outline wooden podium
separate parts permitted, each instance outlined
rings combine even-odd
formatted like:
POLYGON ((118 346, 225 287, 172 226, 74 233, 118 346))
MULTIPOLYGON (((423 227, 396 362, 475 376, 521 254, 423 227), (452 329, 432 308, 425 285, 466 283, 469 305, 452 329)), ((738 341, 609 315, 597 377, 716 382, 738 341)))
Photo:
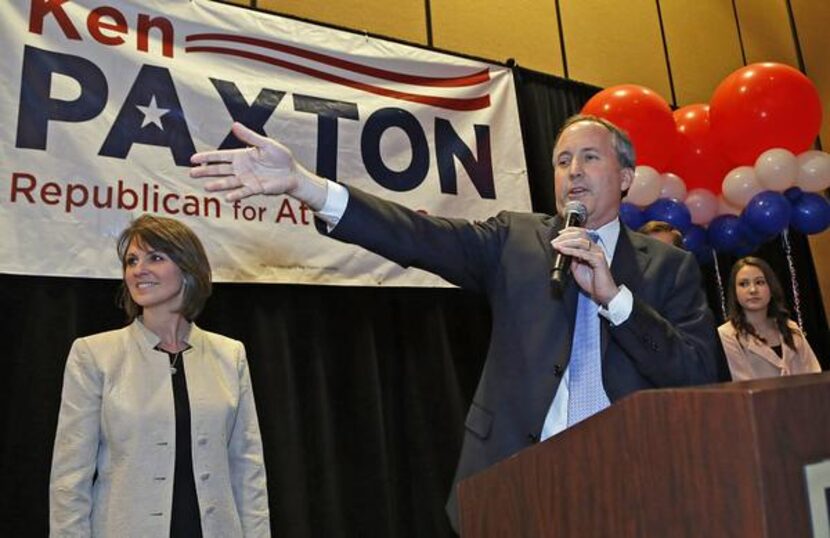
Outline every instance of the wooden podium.
POLYGON ((459 486, 460 519, 462 538, 499 537, 767 537, 810 537, 812 533, 804 466, 830 458, 830 373, 714 385, 684 389, 650 390, 636 393, 570 429, 464 480, 459 486))

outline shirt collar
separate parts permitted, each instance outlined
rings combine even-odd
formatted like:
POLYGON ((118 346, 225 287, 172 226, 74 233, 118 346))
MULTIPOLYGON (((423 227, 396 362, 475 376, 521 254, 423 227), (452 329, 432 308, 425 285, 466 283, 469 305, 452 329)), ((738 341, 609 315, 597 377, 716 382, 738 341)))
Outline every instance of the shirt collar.
POLYGON ((619 237, 621 226, 619 218, 616 218, 595 230, 587 230, 597 233, 599 236, 600 240, 599 244, 603 249, 609 264, 611 263, 619 237))
MULTIPOLYGON (((140 337, 147 349, 156 349, 162 340, 144 325, 142 316, 137 316, 132 324, 136 333, 140 337)), ((188 325, 187 332, 183 338, 184 343, 188 346, 188 349, 193 346, 195 324, 191 322, 188 325)))

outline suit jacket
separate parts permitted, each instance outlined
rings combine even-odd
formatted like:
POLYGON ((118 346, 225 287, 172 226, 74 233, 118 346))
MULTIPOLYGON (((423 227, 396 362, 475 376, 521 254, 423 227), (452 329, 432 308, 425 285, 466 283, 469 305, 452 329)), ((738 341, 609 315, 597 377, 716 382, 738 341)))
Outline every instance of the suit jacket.
MULTIPOLYGON (((343 216, 330 233, 332 237, 363 246, 403 266, 412 266, 428 270, 463 288, 487 294, 492 312, 491 340, 483 372, 465 423, 466 432, 454 483, 538 441, 543 422, 569 360, 578 289, 573 281, 562 296, 551 293, 550 274, 554 252, 549 242, 563 225, 561 218, 536 214, 505 212, 482 223, 426 216, 351 188, 349 201, 343 216)), ((603 383, 611 403, 638 389, 692 385, 717 381, 718 350, 714 322, 701 288, 699 269, 691 254, 622 228, 611 267, 616 283, 628 286, 635 299, 629 319, 615 328, 602 319, 603 383)), ((456 525, 455 487, 447 507, 451 519, 456 525)))
POLYGON ((719 334, 732 376, 735 381, 741 380, 820 372, 821 368, 815 354, 801 332, 797 324, 790 319, 787 324, 794 332, 793 336, 795 347, 795 351, 782 342, 782 357, 778 356, 767 344, 752 336, 743 336, 739 338, 735 328, 729 320, 718 328, 719 334))
MULTIPOLYGON (((175 414, 168 354, 153 349, 160 340, 138 320, 124 328, 75 340, 67 361, 50 478, 50 536, 140 537, 169 535, 175 459, 175 414)), ((265 471, 259 428, 243 343, 192 326, 187 341, 191 347, 183 354, 191 415, 192 460, 203 533, 207 537, 271 536, 265 471)))

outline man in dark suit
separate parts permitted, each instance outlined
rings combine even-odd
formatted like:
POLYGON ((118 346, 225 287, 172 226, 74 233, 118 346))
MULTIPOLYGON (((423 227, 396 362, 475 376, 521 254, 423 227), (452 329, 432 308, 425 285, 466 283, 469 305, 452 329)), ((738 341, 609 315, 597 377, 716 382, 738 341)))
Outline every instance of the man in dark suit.
MULTIPOLYGON (((691 254, 624 229, 618 217, 620 202, 634 178, 634 152, 627 135, 600 118, 578 116, 569 120, 560 132, 554 147, 555 191, 559 216, 506 212, 481 223, 426 216, 354 189, 328 182, 303 169, 284 146, 236 124, 232 127, 237 136, 253 148, 206 152, 194 155, 192 177, 217 177, 205 185, 209 191, 226 191, 230 201, 256 194, 288 194, 308 204, 325 223, 323 231, 340 240, 358 244, 401 265, 426 269, 461 287, 487 294, 492 310, 492 335, 486 363, 465 424, 466 433, 454 483, 558 432, 635 390, 700 384, 717 381, 717 338, 714 322, 701 289, 699 270, 691 254), (556 252, 569 256, 572 281, 557 292, 551 288, 550 271, 556 252), (569 201, 582 202, 587 212, 585 228, 563 227, 562 212, 569 201)), ((454 527, 458 527, 454 491, 447 506, 454 527)))

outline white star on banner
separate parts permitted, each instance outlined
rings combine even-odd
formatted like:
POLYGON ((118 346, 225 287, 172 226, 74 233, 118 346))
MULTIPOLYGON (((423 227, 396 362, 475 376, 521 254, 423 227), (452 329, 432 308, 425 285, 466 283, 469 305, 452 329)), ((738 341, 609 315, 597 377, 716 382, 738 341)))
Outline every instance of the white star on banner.
POLYGON ((144 117, 141 127, 141 129, 151 123, 156 124, 159 128, 163 130, 161 122, 161 118, 168 113, 170 109, 159 108, 156 103, 155 95, 153 96, 148 106, 135 105, 142 113, 144 117))

